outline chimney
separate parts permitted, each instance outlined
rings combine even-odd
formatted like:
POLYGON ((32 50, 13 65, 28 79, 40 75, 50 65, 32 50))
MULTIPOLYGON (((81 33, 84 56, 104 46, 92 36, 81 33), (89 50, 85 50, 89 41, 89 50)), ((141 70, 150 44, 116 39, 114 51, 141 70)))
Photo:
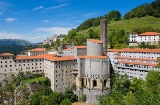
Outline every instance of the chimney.
POLYGON ((104 55, 107 55, 107 48, 108 50, 107 45, 107 21, 108 20, 104 19, 100 21, 100 39, 103 43, 103 49, 104 55))

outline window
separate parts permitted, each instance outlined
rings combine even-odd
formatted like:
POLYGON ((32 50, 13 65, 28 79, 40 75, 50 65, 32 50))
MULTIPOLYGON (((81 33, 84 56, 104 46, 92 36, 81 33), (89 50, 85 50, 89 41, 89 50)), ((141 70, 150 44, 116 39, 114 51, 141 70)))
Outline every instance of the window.
POLYGON ((93 80, 93 87, 97 87, 97 81, 95 80, 93 80))
POLYGON ((104 87, 106 87, 106 80, 104 80, 104 87))

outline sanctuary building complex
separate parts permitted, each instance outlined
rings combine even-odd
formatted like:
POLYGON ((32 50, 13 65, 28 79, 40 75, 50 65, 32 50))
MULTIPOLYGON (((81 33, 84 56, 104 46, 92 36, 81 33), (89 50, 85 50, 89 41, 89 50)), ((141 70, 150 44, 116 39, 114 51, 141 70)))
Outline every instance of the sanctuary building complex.
MULTIPOLYGON (((158 57, 160 57, 160 49, 145 49, 135 48, 113 49, 107 49, 107 20, 100 20, 100 40, 94 39, 87 39, 87 46, 73 46, 66 48, 62 45, 59 52, 52 54, 44 48, 39 48, 33 49, 28 51, 28 55, 24 56, 15 56, 10 53, 6 53, 0 54, 0 81, 6 78, 12 74, 15 74, 19 72, 19 70, 25 71, 29 71, 33 73, 44 73, 45 77, 48 77, 51 81, 51 87, 53 91, 62 92, 71 87, 74 82, 76 85, 76 92, 80 101, 84 93, 87 97, 87 101, 92 105, 97 103, 98 96, 104 94, 109 94, 110 88, 110 71, 115 70, 122 74, 127 74, 131 80, 134 77, 142 79, 145 79, 147 74, 149 70, 159 70, 157 66, 158 62, 158 57)), ((131 40, 135 41, 137 36, 132 34, 131 37, 134 36, 131 40)), ((153 41, 156 36, 157 34, 153 37, 153 41)), ((150 36, 145 36, 148 37, 150 36)))
POLYGON ((14 55, 10 53, 6 53, 0 54, 0 81, 1 81, 6 78, 12 74, 15 74, 19 72, 19 70, 25 71, 29 71, 33 73, 44 73, 46 78, 47 76, 51 81, 51 87, 53 91, 62 92, 63 92, 70 87, 74 82, 76 85, 76 93, 78 96, 80 101, 83 94, 85 94, 87 98, 87 102, 88 102, 93 105, 97 103, 97 99, 99 95, 106 94, 110 93, 109 92, 110 86, 110 63, 109 58, 106 54, 107 50, 107 21, 102 19, 101 24, 101 38, 100 40, 94 39, 87 39, 87 46, 72 46, 68 48, 63 48, 63 46, 61 46, 61 51, 60 49, 59 54, 50 54, 50 52, 43 48, 39 48, 33 49, 28 51, 28 55, 24 56, 25 55, 17 56, 15 57, 14 55))

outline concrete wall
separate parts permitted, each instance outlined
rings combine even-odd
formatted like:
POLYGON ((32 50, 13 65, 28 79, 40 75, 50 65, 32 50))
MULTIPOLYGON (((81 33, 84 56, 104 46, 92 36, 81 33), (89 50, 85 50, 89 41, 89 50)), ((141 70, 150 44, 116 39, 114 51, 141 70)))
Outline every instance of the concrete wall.
POLYGON ((103 43, 96 43, 89 40, 87 40, 87 56, 103 56, 104 55, 103 52, 103 43))
POLYGON ((23 72, 29 71, 33 73, 39 73, 44 72, 43 69, 44 71, 43 66, 43 61, 44 63, 43 59, 33 59, 19 60, 13 59, 13 56, 10 56, 6 57, 0 57, 0 69, 1 67, 0 72, 1 77, 0 75, 0 81, 4 79, 6 77, 10 76, 10 74, 14 74, 19 72, 19 70, 25 71, 23 72))
POLYGON ((67 89, 71 87, 71 85, 75 82, 75 78, 73 74, 72 75, 72 70, 76 70, 77 68, 77 62, 76 60, 60 61, 53 61, 55 62, 51 61, 45 60, 45 66, 46 64, 45 71, 45 76, 48 77, 51 81, 51 87, 53 91, 61 92, 59 91, 63 92, 67 89))

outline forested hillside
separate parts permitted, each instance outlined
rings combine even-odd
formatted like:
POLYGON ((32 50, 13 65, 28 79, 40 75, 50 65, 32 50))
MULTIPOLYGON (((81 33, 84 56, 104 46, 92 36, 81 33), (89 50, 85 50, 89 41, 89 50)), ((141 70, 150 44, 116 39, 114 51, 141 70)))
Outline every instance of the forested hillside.
POLYGON ((105 14, 102 16, 98 16, 100 17, 88 19, 86 20, 76 28, 70 30, 65 38, 65 42, 68 43, 76 42, 78 45, 85 45, 86 43, 86 39, 89 38, 94 38, 99 39, 100 37, 100 29, 99 31, 100 20, 105 19, 109 20, 108 21, 108 37, 109 45, 112 47, 116 48, 120 48, 127 47, 128 45, 129 38, 129 34, 133 32, 140 33, 148 31, 160 32, 160 8, 160 0, 157 0, 149 4, 144 4, 135 8, 129 12, 124 15, 124 17, 121 17, 121 13, 117 10, 113 10, 108 13, 109 14, 105 14), (141 14, 142 11, 143 13, 144 14, 139 16, 138 14, 141 14), (132 14, 136 14, 134 16, 130 15, 132 14), (156 12, 156 16, 155 14, 156 12), (129 13, 129 17, 128 15, 129 13))
POLYGON ((33 44, 25 40, 15 39, 0 39, 0 54, 6 52, 15 53, 13 54, 18 54, 23 51, 27 49, 29 45, 30 46, 33 44))
POLYGON ((149 4, 144 4, 137 7, 133 9, 129 12, 124 15, 124 19, 128 19, 136 17, 141 18, 139 17, 149 16, 153 16, 158 18, 159 16, 160 18, 160 0, 155 0, 155 1, 149 4))
POLYGON ((147 75, 146 80, 136 79, 138 78, 133 78, 132 81, 129 80, 127 76, 128 75, 121 75, 117 73, 113 74, 111 78, 111 90, 109 95, 107 96, 100 96, 99 99, 99 104, 102 105, 160 105, 160 72, 158 71, 149 71, 147 75))

